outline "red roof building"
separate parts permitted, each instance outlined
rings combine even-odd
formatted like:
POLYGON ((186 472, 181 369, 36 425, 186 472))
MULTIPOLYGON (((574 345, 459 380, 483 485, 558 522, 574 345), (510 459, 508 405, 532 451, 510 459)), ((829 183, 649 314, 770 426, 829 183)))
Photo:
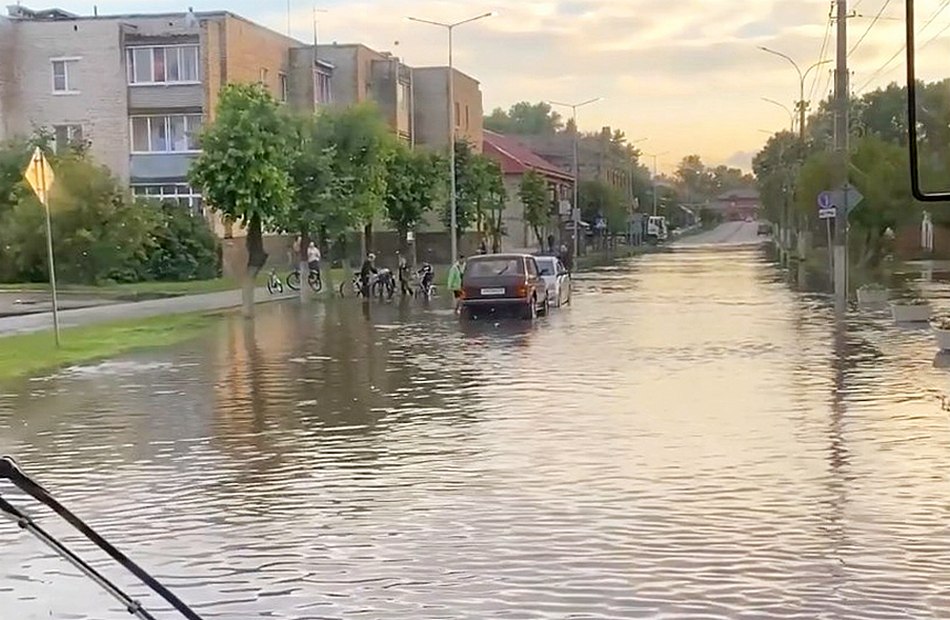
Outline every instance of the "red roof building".
POLYGON ((548 181, 551 203, 551 221, 545 232, 546 237, 553 236, 556 244, 567 243, 562 223, 570 216, 569 206, 573 199, 574 176, 569 172, 565 171, 536 153, 513 137, 484 130, 483 153, 498 163, 504 175, 508 201, 502 218, 506 233, 503 250, 537 249, 538 243, 533 233, 524 221, 524 208, 518 196, 522 177, 529 169, 539 173, 548 181), (566 214, 560 210, 566 203, 568 207, 566 214))

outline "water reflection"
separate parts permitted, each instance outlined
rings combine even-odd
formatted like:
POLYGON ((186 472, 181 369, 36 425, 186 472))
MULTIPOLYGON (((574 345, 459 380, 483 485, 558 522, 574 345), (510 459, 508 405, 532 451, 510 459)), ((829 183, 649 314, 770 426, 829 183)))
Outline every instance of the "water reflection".
MULTIPOLYGON (((948 417, 941 404, 950 394, 950 376, 927 331, 899 328, 882 309, 859 308, 837 317, 826 289, 777 269, 758 249, 693 248, 642 259, 579 277, 573 306, 533 324, 518 321, 458 323, 445 300, 365 305, 351 301, 302 309, 293 303, 263 307, 254 324, 229 316, 199 341, 22 383, 0 394, 0 445, 118 544, 155 571, 208 618, 539 618, 724 617, 940 618, 950 615, 947 511, 948 417)), ((0 617, 110 619, 128 615, 15 529, 0 524, 0 617)), ((948 283, 937 270, 926 292, 940 297, 948 283)))

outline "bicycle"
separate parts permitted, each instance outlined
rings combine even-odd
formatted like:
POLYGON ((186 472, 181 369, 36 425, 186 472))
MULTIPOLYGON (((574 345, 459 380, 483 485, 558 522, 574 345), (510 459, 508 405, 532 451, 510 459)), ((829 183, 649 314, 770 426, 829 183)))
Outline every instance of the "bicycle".
MULTIPOLYGON (((315 292, 321 292, 323 285, 321 275, 319 269, 309 269, 308 283, 309 287, 315 292)), ((294 291, 299 291, 300 287, 300 278, 301 280, 299 269, 289 273, 286 279, 288 287, 294 291)))
POLYGON ((433 282, 434 278, 434 270, 430 264, 426 263, 416 272, 418 283, 414 295, 420 297, 427 301, 432 299, 435 296, 436 288, 433 282))
MULTIPOLYGON (((390 270, 386 269, 381 269, 377 274, 373 274, 370 278, 369 286, 370 296, 376 296, 382 299, 392 299, 395 293, 396 287, 395 281, 390 270)), ((350 282, 344 282, 339 285, 339 292, 341 297, 345 297, 351 295, 358 297, 363 295, 362 281, 359 274, 355 274, 352 278, 350 282)))
POLYGON ((266 287, 270 295, 282 294, 284 290, 284 287, 278 274, 277 273, 276 269, 271 269, 266 282, 266 287))

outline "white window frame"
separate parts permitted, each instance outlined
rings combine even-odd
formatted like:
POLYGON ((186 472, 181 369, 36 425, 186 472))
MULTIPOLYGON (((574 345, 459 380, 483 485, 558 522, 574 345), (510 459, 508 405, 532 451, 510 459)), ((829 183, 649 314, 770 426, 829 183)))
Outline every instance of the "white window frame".
POLYGON ((68 57, 56 57, 50 58, 51 76, 51 93, 58 96, 63 95, 73 95, 80 94, 80 90, 72 88, 72 81, 70 78, 70 63, 76 63, 83 58, 75 55, 68 57), (55 63, 63 63, 66 83, 65 82, 66 90, 56 90, 56 84, 55 63))
POLYGON ((278 95, 282 103, 286 103, 289 99, 289 78, 287 73, 279 72, 278 75, 278 85, 279 91, 278 95))
POLYGON ((85 128, 82 123, 67 123, 58 123, 52 125, 54 139, 53 142, 53 146, 54 152, 59 152, 59 145, 56 139, 56 129, 63 126, 66 130, 66 137, 67 145, 76 140, 78 132, 81 139, 85 139, 85 128))
POLYGON ((190 43, 186 44, 160 45, 135 45, 126 47, 126 79, 128 86, 133 87, 147 86, 188 85, 201 84, 201 56, 199 43, 190 43), (168 67, 167 54, 169 49, 176 50, 179 56, 178 61, 179 77, 184 66, 181 50, 191 48, 195 49, 195 63, 196 80, 167 80, 167 73, 168 67), (151 81, 135 82, 134 52, 141 49, 151 50, 151 81), (155 49, 164 49, 166 56, 165 66, 166 80, 162 81, 155 81, 154 54, 155 49))
POLYGON ((135 197, 150 200, 154 200, 163 201, 167 199, 178 201, 185 198, 188 202, 188 208, 195 214, 202 214, 205 212, 204 197, 200 192, 186 183, 178 182, 176 183, 136 183, 131 186, 132 193, 135 197), (174 186, 176 190, 172 193, 166 193, 163 189, 167 186, 174 186), (158 187, 160 191, 151 194, 145 193, 146 189, 158 187))
POLYGON ((204 121, 203 114, 197 113, 181 113, 183 114, 145 115, 133 115, 129 117, 130 143, 130 153, 134 155, 157 155, 180 154, 193 154, 200 153, 201 149, 191 149, 177 150, 173 149, 159 150, 153 150, 151 145, 152 129, 152 124, 156 119, 160 119, 164 122, 166 141, 170 147, 172 143, 171 122, 171 117, 184 117, 185 131, 187 140, 187 134, 191 132, 189 119, 192 117, 200 117, 202 120, 202 127, 204 121), (136 150, 135 143, 134 120, 142 118, 147 119, 147 133, 149 144, 149 150, 144 151, 136 150))

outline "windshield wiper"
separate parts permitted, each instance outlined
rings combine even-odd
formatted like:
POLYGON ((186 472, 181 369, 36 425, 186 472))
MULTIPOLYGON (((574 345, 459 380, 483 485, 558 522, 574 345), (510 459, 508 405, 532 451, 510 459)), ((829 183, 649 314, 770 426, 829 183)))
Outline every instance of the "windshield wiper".
MULTIPOLYGON (((0 462, 0 480, 6 479, 26 494, 51 509, 117 562, 138 578, 189 620, 203 620, 193 610, 143 569, 107 541, 49 494, 43 487, 26 475, 10 457, 1 457, 0 462)), ((28 531, 94 581, 123 605, 129 614, 145 620, 157 620, 154 616, 144 608, 140 602, 134 599, 36 523, 30 516, 0 496, 0 513, 11 519, 22 529, 28 531)))

